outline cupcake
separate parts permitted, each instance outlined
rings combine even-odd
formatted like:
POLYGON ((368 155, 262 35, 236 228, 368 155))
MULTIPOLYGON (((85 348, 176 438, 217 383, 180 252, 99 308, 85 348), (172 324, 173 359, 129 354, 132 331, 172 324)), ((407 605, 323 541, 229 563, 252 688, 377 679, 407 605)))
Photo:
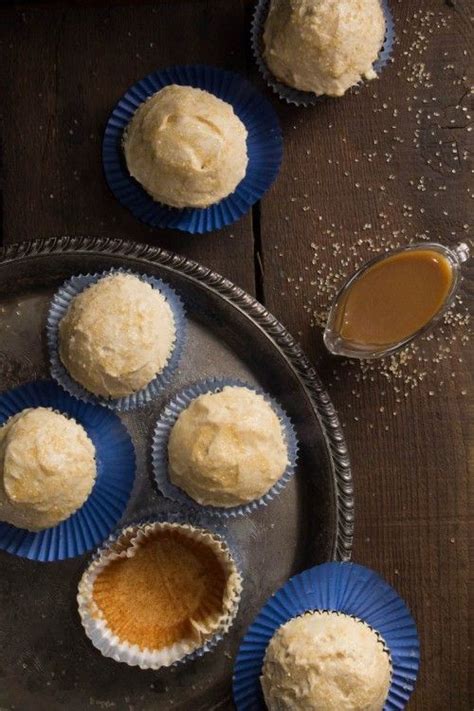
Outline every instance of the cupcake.
POLYGON ((419 668, 420 646, 415 622, 406 605, 395 590, 372 570, 351 562, 328 562, 308 569, 291 578, 269 598, 249 628, 241 644, 234 668, 233 691, 236 708, 240 711, 263 707, 263 697, 269 711, 375 711, 405 708, 414 689, 419 668))
POLYGON ((86 633, 95 645, 105 656, 143 668, 157 669, 174 664, 191 654, 205 651, 228 630, 236 614, 241 593, 241 578, 234 561, 224 541, 215 533, 186 524, 155 522, 128 527, 111 543, 102 549, 86 571, 80 581, 78 595, 79 610, 86 633))
POLYGON ((227 385, 220 390, 199 395, 179 415, 171 430, 168 446, 169 478, 172 483, 201 505, 226 508, 240 506, 261 498, 280 480, 290 463, 287 443, 282 422, 270 403, 259 393, 247 387, 227 385))
POLYGON ((59 324, 59 356, 62 363, 73 379, 91 393, 109 399, 129 396, 148 386, 153 379, 162 372, 170 360, 176 342, 176 328, 173 312, 168 301, 159 289, 131 274, 125 273, 113 273, 94 282, 74 297, 59 324))
POLYGON ((230 104, 208 92, 197 88, 173 84, 163 88, 139 106, 124 134, 123 147, 128 171, 155 201, 177 208, 205 208, 218 202, 232 193, 245 176, 248 162, 246 142, 248 132, 230 104))
POLYGON ((382 711, 390 689, 392 670, 391 661, 383 640, 365 623, 348 615, 335 612, 322 612, 316 611, 291 619, 279 628, 272 637, 265 654, 261 678, 261 683, 266 704, 269 711, 382 711))
POLYGON ((96 478, 95 448, 83 427, 74 420, 45 407, 38 407, 23 410, 8 420, 0 429, 0 520, 30 531, 38 531, 55 526, 66 519, 82 506, 91 492, 96 478))
POLYGON ((317 95, 340 96, 363 79, 372 79, 376 77, 373 66, 384 43, 386 24, 380 0, 271 0, 263 36, 264 50, 263 54, 265 63, 274 76, 286 86, 303 91, 312 92, 317 95))

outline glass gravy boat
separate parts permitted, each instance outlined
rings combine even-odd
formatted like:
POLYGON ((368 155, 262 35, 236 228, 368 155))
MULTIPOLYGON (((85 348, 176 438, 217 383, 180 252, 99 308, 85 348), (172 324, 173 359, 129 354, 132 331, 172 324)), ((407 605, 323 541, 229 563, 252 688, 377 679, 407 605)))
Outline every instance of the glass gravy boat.
POLYGON ((324 333, 324 342, 327 348, 331 353, 351 358, 366 359, 380 358, 393 353, 404 347, 413 340, 433 327, 453 304, 462 278, 461 273, 461 264, 470 257, 469 246, 465 243, 460 243, 452 248, 436 243, 425 242, 404 247, 379 255, 365 264, 348 279, 336 296, 332 304, 324 333), (398 254, 417 250, 434 252, 445 258, 451 267, 451 282, 446 296, 433 316, 418 329, 399 341, 381 345, 354 342, 342 336, 340 330, 341 319, 348 295, 355 283, 373 266, 398 254))

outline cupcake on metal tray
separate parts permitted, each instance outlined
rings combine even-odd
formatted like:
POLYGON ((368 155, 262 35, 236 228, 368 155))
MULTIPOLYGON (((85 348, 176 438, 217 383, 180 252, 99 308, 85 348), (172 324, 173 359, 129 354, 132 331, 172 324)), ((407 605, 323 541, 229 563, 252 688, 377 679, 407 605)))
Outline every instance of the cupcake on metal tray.
POLYGON ((79 555, 94 548, 108 537, 125 510, 133 484, 135 472, 135 454, 130 436, 118 416, 109 409, 74 398, 55 382, 46 380, 28 383, 0 394, 0 548, 12 554, 43 562, 61 560, 79 555))
POLYGON ((79 584, 78 599, 80 616, 87 635, 104 656, 146 669, 159 669, 207 651, 213 647, 229 629, 237 612, 242 586, 240 573, 224 539, 213 531, 186 524, 169 521, 152 521, 128 527, 101 549, 84 574, 79 584))
POLYGON ((82 399, 103 404, 115 410, 126 410, 141 406, 160 393, 169 382, 179 362, 184 344, 185 319, 181 301, 171 288, 159 279, 118 269, 98 274, 73 276, 58 291, 52 301, 47 323, 52 375, 70 393, 82 399))
POLYGON ((263 393, 239 381, 225 380, 211 380, 198 383, 177 395, 165 408, 157 424, 153 444, 153 463, 158 486, 165 495, 178 502, 205 507, 210 514, 227 516, 248 513, 261 504, 265 504, 286 485, 293 472, 296 459, 296 438, 290 421, 277 403, 263 393))
POLYGON ((356 564, 332 562, 313 567, 293 577, 268 600, 248 630, 242 642, 235 664, 233 686, 237 711, 366 711, 393 711, 404 708, 415 685, 419 664, 419 643, 415 623, 406 606, 395 591, 373 571, 356 564))
POLYGON ((73 419, 44 406, 25 409, 10 418, 0 429, 0 520, 30 531, 40 531, 57 525, 69 517, 84 504, 92 490, 96 477, 95 447, 82 426, 73 419))
POLYGON ((148 385, 158 372, 162 371, 170 355, 176 335, 171 309, 162 294, 132 274, 118 273, 104 277, 90 286, 74 299, 59 326, 59 349, 61 360, 73 378, 83 385, 90 393, 108 398, 117 398, 130 395, 148 385))
POLYGON ((381 711, 387 698, 391 680, 391 660, 383 639, 361 620, 340 613, 314 611, 289 620, 275 632, 266 650, 261 678, 261 683, 266 704, 269 711, 307 711, 311 710, 338 711, 346 710, 361 711, 381 711))

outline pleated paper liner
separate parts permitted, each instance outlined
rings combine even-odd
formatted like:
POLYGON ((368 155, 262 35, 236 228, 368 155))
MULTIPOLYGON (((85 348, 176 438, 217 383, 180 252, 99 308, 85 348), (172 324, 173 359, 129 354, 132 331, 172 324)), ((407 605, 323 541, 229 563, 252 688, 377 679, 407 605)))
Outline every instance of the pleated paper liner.
POLYGON ((152 455, 153 471, 158 488, 163 495, 171 500, 195 510, 199 510, 210 516, 221 517, 225 519, 251 514, 260 507, 268 505, 285 488, 295 471, 298 453, 298 446, 296 434, 293 426, 287 415, 279 404, 265 392, 238 379, 226 378, 221 379, 211 378, 192 384, 177 394, 167 403, 158 420, 153 437, 152 446, 152 455), (170 481, 168 469, 168 443, 171 431, 180 414, 199 396, 210 392, 215 393, 227 386, 245 387, 258 393, 270 404, 280 421, 287 446, 289 463, 280 479, 260 498, 243 505, 231 507, 203 506, 189 496, 185 492, 170 481))
POLYGON ((4 424, 10 417, 27 408, 46 407, 71 417, 83 426, 96 449, 97 476, 93 489, 83 506, 67 519, 56 526, 37 532, 30 532, 0 521, 0 549, 15 555, 42 562, 56 561, 78 556, 94 548, 106 538, 114 528, 124 512, 130 496, 135 474, 135 454, 130 436, 117 415, 107 409, 78 400, 67 393, 54 382, 45 380, 29 383, 0 394, 0 425, 4 424))
POLYGON ((87 402, 102 405, 116 411, 127 411, 142 407, 159 395, 169 386, 180 360, 185 343, 185 316, 183 304, 172 288, 164 282, 157 278, 137 273, 127 269, 117 268, 100 273, 74 276, 65 282, 56 293, 52 300, 48 314, 46 327, 52 377, 70 394, 87 402), (62 362, 59 353, 59 324, 67 312, 74 298, 88 287, 103 278, 118 273, 131 274, 151 285, 164 296, 172 311, 176 334, 174 345, 164 369, 144 388, 128 396, 111 399, 92 394, 70 376, 62 362))
POLYGON ((224 535, 214 527, 206 525, 206 520, 201 517, 190 522, 182 509, 171 513, 163 513, 130 525, 110 537, 104 546, 95 554, 91 563, 84 573, 80 582, 77 597, 81 619, 85 631, 94 646, 105 656, 124 663, 144 669, 155 669, 176 665, 197 658, 210 651, 220 642, 231 626, 237 613, 242 591, 242 579, 238 564, 224 535), (93 586, 98 575, 111 560, 127 557, 131 547, 151 535, 158 529, 178 527, 182 530, 183 535, 209 545, 229 576, 224 597, 223 609, 218 618, 214 620, 215 629, 208 632, 206 640, 198 646, 194 643, 184 640, 161 650, 142 648, 119 638, 108 625, 105 617, 93 599, 93 586))
POLYGON ((248 630, 241 644, 234 668, 233 687, 234 700, 238 711, 264 711, 265 707, 260 682, 260 677, 266 649, 274 633, 285 622, 308 611, 335 611, 355 617, 363 621, 382 637, 389 651, 392 663, 392 679, 388 697, 384 706, 384 711, 392 711, 404 709, 415 686, 419 665, 419 642, 415 623, 405 604, 393 588, 374 572, 357 564, 332 562, 313 567, 292 578, 268 600, 248 630))
MULTIPOLYGON (((287 86, 276 78, 268 68, 264 58, 264 49, 263 38, 264 28, 270 5, 270 0, 258 0, 254 13, 251 28, 251 42, 253 54, 260 72, 266 82, 277 95, 289 104, 305 107, 316 105, 319 101, 329 98, 324 95, 318 95, 313 92, 300 90, 287 86)), ((387 64, 391 56, 395 37, 394 23, 388 0, 381 0, 382 7, 384 12, 386 27, 384 42, 378 57, 372 66, 378 75, 387 64)), ((365 82, 362 80, 356 87, 365 82)))
POLYGON ((282 139, 280 126, 276 114, 267 100, 245 79, 234 73, 210 66, 193 65, 189 66, 175 66, 157 71, 140 80, 127 91, 114 108, 106 126, 103 142, 102 158, 106 180, 115 197, 141 221, 153 227, 175 229, 199 234, 217 230, 238 220, 269 188, 278 174, 282 158, 282 139), (156 202, 128 172, 122 148, 124 131, 139 105, 165 86, 173 84, 189 86, 205 90, 230 104, 247 129, 248 165, 246 175, 233 193, 219 202, 206 208, 175 208, 156 202))

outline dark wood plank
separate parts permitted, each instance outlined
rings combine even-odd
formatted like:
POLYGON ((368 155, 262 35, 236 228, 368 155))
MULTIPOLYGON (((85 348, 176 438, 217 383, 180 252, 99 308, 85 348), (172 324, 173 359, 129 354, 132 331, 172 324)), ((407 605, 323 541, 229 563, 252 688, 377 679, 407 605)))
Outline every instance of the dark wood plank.
MULTIPOLYGON (((468 150, 472 148, 472 115, 468 93, 468 2, 408 1, 394 5, 398 40, 393 63, 378 80, 341 100, 322 102, 312 110, 277 105, 285 130, 285 159, 280 178, 261 206, 261 244, 266 304, 298 337, 320 370, 343 420, 352 458, 356 498, 356 529, 354 559, 380 571, 403 595, 417 619, 422 643, 422 672, 410 708, 419 711, 468 708, 468 561, 467 538, 472 515, 468 505, 468 471, 472 456, 472 395, 469 389, 472 349, 466 340, 468 326, 446 326, 436 331, 434 340, 423 344, 412 360, 398 371, 405 375, 398 381, 389 370, 363 373, 360 367, 329 356, 324 350, 319 322, 343 273, 388 244, 426 237, 450 244, 466 238, 472 210, 472 183, 468 150), (426 376, 413 390, 407 378, 416 368, 426 376), (441 349, 449 349, 441 363, 436 363, 441 349)), ((472 305, 473 269, 467 269, 463 306, 472 305)))
MULTIPOLYGON (((468 709, 467 619, 467 527, 471 517, 467 504, 468 459, 472 450, 472 412, 468 411, 470 346, 461 342, 465 329, 446 326, 433 342, 423 344, 421 370, 428 375, 413 392, 406 378, 391 384, 378 372, 362 374, 359 368, 328 357, 322 348, 320 331, 311 312, 324 310, 329 299, 323 284, 329 270, 345 271, 341 263, 355 251, 361 260, 383 243, 425 235, 452 243, 465 235, 472 192, 464 151, 469 149, 469 106, 464 73, 468 66, 468 1, 408 0, 394 4, 400 45, 396 47, 395 62, 377 82, 342 100, 325 102, 308 111, 276 103, 285 129, 286 153, 281 177, 261 206, 260 256, 264 269, 263 294, 267 304, 298 336, 322 372, 344 422, 353 460, 357 500, 355 559, 377 569, 400 590, 417 617, 423 648, 422 671, 411 709, 468 709), (441 363, 432 362, 441 346, 451 349, 441 363), (371 237, 373 246, 358 241, 371 237)), ((205 61, 244 70, 248 32, 243 20, 243 3, 180 1, 109 8, 103 1, 85 9, 78 3, 56 3, 54 7, 23 6, 2 11, 2 43, 1 47, 3 234, 5 242, 64 232, 94 232, 147 240, 188 254, 220 270, 249 290, 253 290, 253 243, 250 217, 220 234, 201 237, 151 231, 135 222, 113 199, 103 182, 100 164, 100 136, 110 108, 129 84, 158 66, 175 62, 205 61)), ((471 302, 472 287, 466 284, 464 300, 471 302)), ((401 373, 411 373, 412 360, 401 373)))
POLYGON ((82 7, 78 4, 26 5, 2 9, 0 78, 2 89, 2 145, 3 243, 65 233, 110 235, 149 242, 195 258, 227 275, 250 292, 254 292, 252 214, 218 234, 190 236, 180 232, 153 230, 137 222, 112 196, 103 179, 101 163, 101 142, 103 129, 109 113, 126 88, 151 71, 168 65, 200 62, 245 71, 246 55, 239 50, 245 43, 246 28, 243 4, 238 2, 182 0, 144 5, 82 7))

